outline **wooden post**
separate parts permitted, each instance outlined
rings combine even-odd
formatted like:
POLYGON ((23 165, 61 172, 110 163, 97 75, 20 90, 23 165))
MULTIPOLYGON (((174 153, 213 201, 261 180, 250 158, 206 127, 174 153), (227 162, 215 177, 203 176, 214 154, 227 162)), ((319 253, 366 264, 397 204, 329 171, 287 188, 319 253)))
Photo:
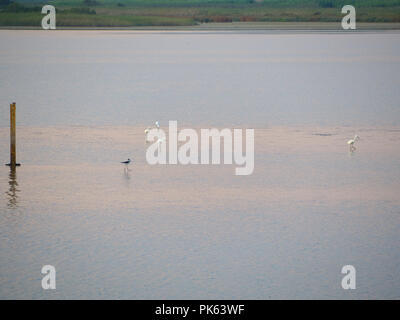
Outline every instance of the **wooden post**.
POLYGON ((10 166, 14 171, 16 166, 20 166, 20 164, 16 162, 16 103, 14 102, 10 104, 10 162, 6 165, 10 166))
POLYGON ((16 109, 16 104, 14 101, 10 106, 10 166, 15 169, 16 163, 16 113, 15 115, 16 109))

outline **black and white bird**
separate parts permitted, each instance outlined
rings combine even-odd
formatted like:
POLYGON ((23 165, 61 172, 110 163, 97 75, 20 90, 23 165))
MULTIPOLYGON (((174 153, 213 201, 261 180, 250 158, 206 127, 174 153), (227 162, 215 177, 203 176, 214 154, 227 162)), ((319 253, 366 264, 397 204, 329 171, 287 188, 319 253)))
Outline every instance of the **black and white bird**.
POLYGON ((127 161, 120 162, 123 164, 128 165, 129 165, 131 161, 131 160, 129 157, 127 161))

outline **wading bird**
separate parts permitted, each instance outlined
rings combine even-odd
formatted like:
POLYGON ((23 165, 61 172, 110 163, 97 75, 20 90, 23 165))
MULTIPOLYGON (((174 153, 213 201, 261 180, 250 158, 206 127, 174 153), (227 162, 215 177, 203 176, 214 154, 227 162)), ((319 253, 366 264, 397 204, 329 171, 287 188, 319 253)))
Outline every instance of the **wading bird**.
POLYGON ((121 162, 121 163, 126 165, 126 166, 130 164, 131 160, 132 159, 127 158, 129 159, 126 161, 121 162))
MULTIPOLYGON (((146 142, 149 142, 148 135, 150 131, 152 128, 153 127, 148 127, 144 130, 145 136, 145 137, 146 142)), ((159 129, 160 127, 159 123, 157 120, 155 123, 156 128, 159 129)))
POLYGON ((148 135, 151 129, 151 127, 147 127, 144 131, 145 135, 145 141, 146 143, 149 142, 148 135))
POLYGON ((128 168, 128 166, 131 162, 131 160, 129 157, 128 160, 121 162, 121 163, 125 165, 124 170, 124 172, 128 173, 127 172, 131 170, 128 168))
POLYGON ((360 139, 358 135, 355 135, 353 139, 350 140, 346 143, 349 145, 350 149, 350 151, 354 151, 356 149, 354 145, 356 141, 360 139))

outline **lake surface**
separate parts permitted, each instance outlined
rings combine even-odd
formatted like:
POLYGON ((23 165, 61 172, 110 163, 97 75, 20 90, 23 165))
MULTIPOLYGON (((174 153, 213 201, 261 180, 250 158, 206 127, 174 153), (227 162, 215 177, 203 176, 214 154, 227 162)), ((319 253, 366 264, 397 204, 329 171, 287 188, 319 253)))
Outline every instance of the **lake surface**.
POLYGON ((6 166, 0 166, 0 299, 7 299, 341 299, 400 299, 400 197, 400 32, 256 32, 44 31, 0 31, 0 156, 5 164, 9 159, 9 102, 17 102, 17 158, 23 165, 13 172, 6 166), (149 165, 146 161, 145 127, 153 125, 156 119, 165 130, 169 120, 178 120, 178 128, 255 128, 255 170, 251 176, 235 176, 235 165, 149 165), (57 290, 41 289, 41 267, 46 264, 55 265, 57 272, 57 290), (353 265, 357 271, 357 290, 342 290, 343 265, 353 265), (362 137, 351 154, 346 142, 356 134, 362 137), (119 162, 129 157, 135 159, 128 172, 119 162))
MULTIPOLYGON (((17 102, 19 124, 39 126, 58 125, 147 125, 157 120, 164 122, 174 120, 186 125, 250 125, 257 126, 303 124, 332 125, 399 125, 400 113, 399 103, 400 99, 400 31, 373 33, 256 33, 163 32, 95 31, 0 31, 2 46, 0 53, 0 107, 1 114, 8 114, 8 104, 13 101, 17 102)), ((8 118, 2 116, 0 126, 8 126, 8 118)))

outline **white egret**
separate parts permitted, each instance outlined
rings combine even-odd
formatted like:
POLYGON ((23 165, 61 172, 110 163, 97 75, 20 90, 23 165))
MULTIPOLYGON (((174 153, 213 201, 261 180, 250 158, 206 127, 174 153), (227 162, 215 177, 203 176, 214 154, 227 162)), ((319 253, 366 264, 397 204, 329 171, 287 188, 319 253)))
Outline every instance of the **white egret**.
MULTIPOLYGON (((151 127, 146 127, 146 129, 144 131, 146 138, 145 137, 146 142, 149 142, 148 135, 150 131, 153 128, 151 127)), ((157 121, 156 120, 155 125, 157 128, 158 130, 160 127, 159 122, 157 121)))
POLYGON ((145 141, 148 142, 149 142, 149 140, 148 135, 150 131, 152 128, 151 127, 147 127, 144 131, 145 135, 145 141))
POLYGON ((354 151, 356 149, 354 145, 356 141, 360 139, 358 135, 355 135, 353 139, 350 140, 346 143, 349 145, 350 149, 350 151, 354 151))

